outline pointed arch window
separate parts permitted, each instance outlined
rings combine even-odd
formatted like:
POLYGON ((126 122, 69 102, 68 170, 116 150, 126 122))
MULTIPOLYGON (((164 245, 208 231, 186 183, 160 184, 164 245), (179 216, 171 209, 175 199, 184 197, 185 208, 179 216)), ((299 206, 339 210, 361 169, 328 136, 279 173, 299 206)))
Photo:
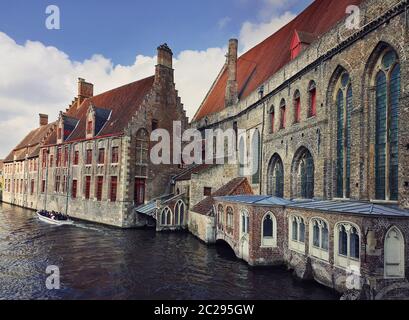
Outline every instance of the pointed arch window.
POLYGON ((253 134, 252 141, 251 160, 252 158, 251 164, 252 162, 252 172, 253 174, 252 179, 252 183, 257 185, 260 181, 260 164, 261 144, 260 133, 258 129, 256 129, 253 134))
POLYGON ((305 252, 305 223, 303 218, 298 216, 290 216, 289 221, 289 248, 303 253, 305 252))
POLYGON ((286 127, 286 103, 284 99, 282 99, 280 105, 280 129, 285 129, 286 127))
POLYGON ((300 92, 297 90, 294 95, 294 123, 300 123, 301 119, 301 99, 300 92))
POLYGON ((347 268, 348 267, 360 267, 360 231, 357 226, 351 223, 347 222, 343 222, 335 225, 335 261, 336 265, 347 268))
POLYGON ((275 129, 275 107, 273 106, 272 105, 269 111, 270 119, 270 133, 274 133, 275 129))
POLYGON ((404 238, 400 230, 396 227, 392 227, 387 233, 385 239, 384 250, 385 278, 404 278, 405 274, 405 251, 404 238))
POLYGON ((338 90, 336 99, 337 115, 337 185, 336 194, 338 198, 350 198, 350 182, 351 138, 351 116, 353 105, 353 99, 352 86, 349 74, 345 72, 341 76, 338 83, 338 90))
POLYGON ((170 226, 172 223, 172 213, 169 207, 167 207, 163 209, 161 213, 161 224, 164 226, 170 226))
POLYGON ((317 105, 316 107, 317 101, 317 92, 316 85, 314 81, 311 81, 309 85, 308 92, 309 90, 309 117, 313 117, 316 116, 317 112, 317 105))
POLYGON ((268 212, 264 217, 262 220, 261 225, 262 234, 261 235, 261 246, 264 247, 276 247, 277 245, 277 224, 275 216, 270 212, 268 212))
POLYGON ((308 199, 312 199, 314 196, 314 163, 313 158, 310 152, 305 148, 299 157, 298 161, 296 161, 295 173, 296 177, 295 184, 296 182, 296 187, 295 191, 297 192, 297 197, 308 199))
POLYGON ((218 205, 218 229, 223 231, 224 229, 224 209, 222 205, 220 205, 222 204, 218 205))
POLYGON ((391 50, 386 50, 381 56, 377 66, 377 71, 375 83, 376 93, 376 116, 375 149, 375 195, 377 200, 398 200, 398 140, 399 136, 398 132, 399 122, 399 106, 401 86, 401 77, 399 60, 395 52, 391 50))
POLYGON ((276 197, 283 198, 284 196, 284 169, 282 161, 280 157, 276 154, 276 156, 275 154, 270 162, 270 164, 268 174, 268 194, 276 197))
POLYGON ((175 224, 178 225, 184 225, 185 221, 185 203, 181 200, 180 200, 176 203, 175 208, 175 224))

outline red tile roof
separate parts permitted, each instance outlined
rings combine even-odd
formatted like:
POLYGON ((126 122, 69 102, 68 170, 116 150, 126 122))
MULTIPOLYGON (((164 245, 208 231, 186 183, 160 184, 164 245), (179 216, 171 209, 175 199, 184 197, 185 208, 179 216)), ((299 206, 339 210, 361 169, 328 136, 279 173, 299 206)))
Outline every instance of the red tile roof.
MULTIPOLYGON (((274 34, 241 56, 238 60, 237 68, 238 72, 237 76, 239 92, 239 99, 245 98, 253 92, 284 66, 291 61, 290 49, 291 41, 296 30, 300 33, 314 35, 314 37, 318 37, 324 34, 328 31, 339 21, 346 16, 346 8, 350 5, 358 5, 364 0, 316 0, 306 9, 292 21, 274 34)), ((222 111, 225 106, 225 93, 227 78, 227 71, 223 69, 221 74, 200 107, 193 120, 197 121, 208 115, 222 111)))
POLYGON ((38 156, 40 151, 40 145, 44 138, 45 140, 50 133, 50 130, 56 125, 56 121, 47 125, 37 128, 33 130, 28 134, 25 137, 11 152, 5 159, 4 162, 9 162, 14 161, 15 155, 17 160, 25 160, 26 155, 30 158, 38 156))
MULTIPOLYGON (((86 138, 86 120, 88 109, 92 105, 98 109, 105 109, 111 111, 109 119, 104 125, 95 138, 99 137, 122 133, 132 118, 140 107, 144 99, 153 86, 154 80, 154 76, 152 76, 117 88, 87 99, 83 102, 78 109, 74 104, 64 115, 79 120, 78 124, 67 140, 68 141, 82 140, 86 138)), ((56 135, 54 134, 48 139, 47 144, 56 144, 56 135)))
POLYGON ((240 177, 232 180, 212 194, 211 196, 207 197, 192 208, 192 211, 204 215, 209 215, 211 214, 214 202, 214 198, 217 197, 236 195, 252 195, 253 193, 250 185, 247 179, 248 178, 240 177))

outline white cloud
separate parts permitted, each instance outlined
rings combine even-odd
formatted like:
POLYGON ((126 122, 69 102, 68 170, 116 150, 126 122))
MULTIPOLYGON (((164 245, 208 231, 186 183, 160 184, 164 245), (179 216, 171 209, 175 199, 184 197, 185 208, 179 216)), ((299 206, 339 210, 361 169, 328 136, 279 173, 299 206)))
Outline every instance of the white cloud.
MULTIPOLYGON (((54 47, 48 47, 39 42, 28 41, 23 45, 18 44, 5 33, 0 32, 0 158, 5 157, 12 148, 31 130, 38 125, 38 113, 48 113, 51 121, 56 119, 60 110, 65 110, 76 95, 76 79, 80 77, 94 83, 96 94, 154 74, 154 67, 156 63, 156 57, 137 55, 133 64, 128 66, 116 65, 109 59, 97 53, 89 59, 80 62, 71 60, 68 55, 54 47)), ((187 111, 188 116, 192 118, 208 91, 225 61, 226 46, 222 48, 211 48, 201 51, 186 50, 177 55, 174 62, 176 86, 187 111)), ((273 16, 268 22, 258 23, 245 22, 240 32, 239 41, 243 49, 247 50, 277 30, 295 16, 287 11, 282 17, 273 16)))
POLYGON ((272 16, 270 20, 263 23, 259 23, 245 22, 242 26, 240 33, 240 39, 241 47, 243 51, 247 51, 277 31, 286 24, 295 18, 296 15, 288 11, 280 16, 272 16))
POLYGON ((218 25, 219 29, 223 29, 225 27, 230 23, 232 19, 229 17, 227 16, 222 18, 218 21, 218 25))

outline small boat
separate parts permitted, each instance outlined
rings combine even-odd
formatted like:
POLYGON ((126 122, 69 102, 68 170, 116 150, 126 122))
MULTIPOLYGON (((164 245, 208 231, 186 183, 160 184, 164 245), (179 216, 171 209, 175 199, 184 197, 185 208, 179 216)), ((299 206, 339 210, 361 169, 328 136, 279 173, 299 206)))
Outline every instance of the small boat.
POLYGON ((64 220, 51 219, 51 218, 45 216, 38 211, 37 214, 40 220, 47 223, 55 225, 61 225, 59 226, 66 225, 72 225, 74 222, 71 220, 70 219, 64 220))

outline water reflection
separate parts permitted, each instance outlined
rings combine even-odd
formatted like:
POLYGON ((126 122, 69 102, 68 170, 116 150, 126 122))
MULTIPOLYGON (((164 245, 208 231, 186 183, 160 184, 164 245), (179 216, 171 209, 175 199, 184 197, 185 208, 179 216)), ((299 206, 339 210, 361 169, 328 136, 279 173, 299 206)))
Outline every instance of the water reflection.
POLYGON ((158 234, 152 230, 122 230, 96 225, 81 223, 71 226, 60 227, 49 225, 39 221, 32 211, 0 204, 0 299, 338 299, 337 295, 323 287, 316 284, 302 282, 292 277, 287 271, 279 269, 251 269, 244 263, 236 259, 229 248, 223 246, 207 247, 189 234, 180 234, 170 233, 158 234), (48 291, 45 286, 46 275, 45 270, 48 265, 57 265, 61 270, 61 290, 48 291))

